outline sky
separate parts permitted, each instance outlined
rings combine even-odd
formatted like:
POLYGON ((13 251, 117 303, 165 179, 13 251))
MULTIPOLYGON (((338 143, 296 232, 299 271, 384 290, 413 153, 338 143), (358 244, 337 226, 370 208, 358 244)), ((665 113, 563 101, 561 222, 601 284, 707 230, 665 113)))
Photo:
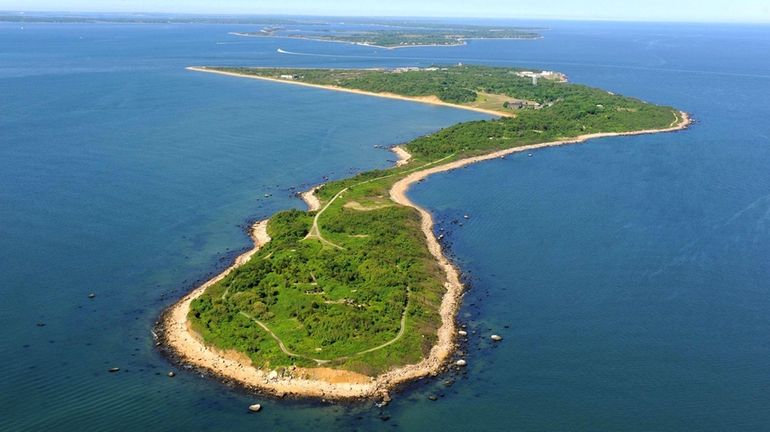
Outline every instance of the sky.
POLYGON ((462 17, 557 19, 580 19, 642 21, 752 22, 770 23, 770 0, 493 0, 145 0, 0 0, 0 10, 18 11, 131 12, 140 12, 295 15, 361 16, 462 17))

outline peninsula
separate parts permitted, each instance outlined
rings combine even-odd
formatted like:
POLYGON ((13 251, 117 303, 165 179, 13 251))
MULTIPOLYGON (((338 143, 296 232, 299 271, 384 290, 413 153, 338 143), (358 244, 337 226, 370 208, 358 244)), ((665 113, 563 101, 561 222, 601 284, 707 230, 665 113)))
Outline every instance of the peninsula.
POLYGON ((288 210, 255 225, 252 232, 256 247, 240 257, 225 272, 193 291, 166 311, 159 327, 159 343, 187 363, 248 387, 275 394, 329 399, 385 397, 395 386, 451 367, 457 332, 455 318, 463 290, 458 271, 444 256, 439 238, 434 235, 432 215, 409 200, 406 190, 429 175, 518 152, 585 141, 593 138, 675 131, 690 125, 687 113, 565 81, 564 76, 552 72, 478 66, 437 66, 432 68, 385 70, 350 70, 198 67, 193 70, 386 97, 393 97, 480 110, 495 115, 496 119, 459 123, 395 148, 402 161, 390 169, 370 171, 313 188, 304 196, 310 207, 308 211, 288 210))

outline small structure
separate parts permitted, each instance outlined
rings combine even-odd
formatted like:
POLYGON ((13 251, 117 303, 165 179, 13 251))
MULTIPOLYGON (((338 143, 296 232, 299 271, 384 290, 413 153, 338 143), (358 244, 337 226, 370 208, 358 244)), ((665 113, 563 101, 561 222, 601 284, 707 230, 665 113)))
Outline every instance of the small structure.
POLYGON ((504 102, 503 105, 504 108, 517 110, 526 109, 540 109, 544 106, 534 101, 515 99, 511 99, 504 102))
POLYGON ((521 71, 515 72, 516 75, 522 77, 528 77, 532 78, 533 85, 537 85, 538 79, 541 78, 554 81, 561 82, 566 82, 568 78, 564 74, 552 71, 544 70, 546 71, 535 72, 537 71, 521 71))
POLYGON ((392 70, 391 73, 396 73, 396 74, 408 72, 414 72, 422 70, 418 67, 400 67, 392 70))

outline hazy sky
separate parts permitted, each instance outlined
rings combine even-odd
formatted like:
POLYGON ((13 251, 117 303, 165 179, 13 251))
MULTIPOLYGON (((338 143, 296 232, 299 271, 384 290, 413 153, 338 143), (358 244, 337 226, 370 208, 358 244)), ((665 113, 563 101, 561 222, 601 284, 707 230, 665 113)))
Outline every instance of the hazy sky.
POLYGON ((770 0, 525 0, 306 0, 15 0, 0 0, 0 10, 20 10, 165 12, 276 14, 385 16, 478 17, 516 18, 603 19, 685 21, 770 22, 770 0))

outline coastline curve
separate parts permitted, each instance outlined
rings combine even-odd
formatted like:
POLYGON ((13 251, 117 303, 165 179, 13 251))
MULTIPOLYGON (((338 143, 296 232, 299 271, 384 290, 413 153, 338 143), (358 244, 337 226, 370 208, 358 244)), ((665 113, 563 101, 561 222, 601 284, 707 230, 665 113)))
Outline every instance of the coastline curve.
MULTIPOLYGON (((248 261, 270 238, 267 232, 267 220, 256 223, 250 231, 255 247, 237 258, 232 266, 194 290, 166 310, 161 318, 157 333, 160 344, 182 362, 207 371, 224 380, 233 381, 248 388, 280 396, 285 396, 333 399, 386 398, 393 388, 419 378, 439 373, 448 366, 447 361, 455 350, 456 316, 464 289, 458 269, 449 261, 433 231, 434 223, 432 214, 412 201, 406 194, 411 186, 431 175, 456 169, 475 163, 511 154, 544 148, 579 143, 598 138, 671 132, 686 129, 693 122, 687 113, 680 111, 670 128, 625 132, 587 134, 572 138, 505 149, 416 170, 394 183, 389 191, 390 199, 398 204, 416 209, 421 216, 421 226, 428 248, 445 274, 445 292, 439 310, 441 325, 438 330, 438 341, 431 349, 429 355, 420 362, 391 370, 373 378, 352 372, 325 368, 297 369, 287 375, 268 372, 254 367, 246 356, 233 351, 223 352, 207 345, 190 327, 187 318, 191 302, 202 294, 210 286, 222 279, 234 269, 248 261)), ((317 186, 301 195, 311 212, 320 209, 321 204, 315 194, 317 186)), ((411 155, 400 146, 395 152, 400 157, 397 166, 408 164, 411 155)))

